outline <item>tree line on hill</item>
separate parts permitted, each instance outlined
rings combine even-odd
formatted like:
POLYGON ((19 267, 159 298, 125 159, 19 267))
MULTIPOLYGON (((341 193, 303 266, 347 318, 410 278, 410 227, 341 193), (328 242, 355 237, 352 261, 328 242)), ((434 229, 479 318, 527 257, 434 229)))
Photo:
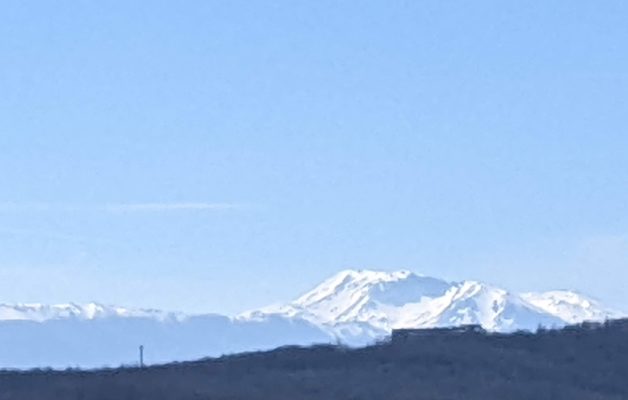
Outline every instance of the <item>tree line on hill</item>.
POLYGON ((339 346, 285 347, 266 352, 249 353, 143 368, 124 368, 88 371, 73 370, 59 371, 36 370, 23 372, 10 371, 0 372, 0 400, 163 400, 168 399, 193 400, 294 400, 359 400, 482 400, 493 399, 528 400, 628 400, 628 320, 617 320, 599 324, 582 324, 558 330, 540 330, 536 333, 492 334, 473 330, 448 332, 443 330, 426 335, 410 336, 404 341, 385 341, 369 347, 354 349, 339 346))

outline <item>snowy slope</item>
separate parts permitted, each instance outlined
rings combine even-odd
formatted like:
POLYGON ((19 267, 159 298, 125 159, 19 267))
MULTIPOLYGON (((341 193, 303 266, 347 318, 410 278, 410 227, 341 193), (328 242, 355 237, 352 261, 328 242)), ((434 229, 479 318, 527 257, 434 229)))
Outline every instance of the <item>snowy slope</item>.
POLYGON ((568 323, 576 323, 584 321, 601 321, 623 317, 624 315, 620 312, 604 308, 599 302, 578 293, 571 291, 551 291, 542 293, 525 293, 521 295, 526 301, 543 310, 549 314, 556 316, 568 323))
POLYGON ((183 318, 183 314, 168 313, 159 310, 131 309, 121 307, 104 305, 96 303, 80 304, 71 303, 65 304, 51 305, 37 304, 33 303, 31 304, 0 304, 0 321, 31 321, 42 322, 50 320, 71 318, 82 320, 90 320, 103 318, 122 317, 138 317, 153 318, 159 320, 183 318))
POLYGON ((387 272, 346 270, 335 275, 289 304, 264 308, 243 314, 240 318, 260 320, 269 315, 280 315, 290 318, 304 319, 327 329, 339 337, 348 339, 346 333, 352 324, 362 334, 370 329, 374 339, 396 328, 424 328, 479 324, 489 331, 507 332, 520 329, 533 330, 540 326, 557 327, 586 320, 603 320, 621 315, 605 309, 598 303, 572 292, 553 292, 521 295, 475 281, 450 282, 414 274, 408 271, 387 272))

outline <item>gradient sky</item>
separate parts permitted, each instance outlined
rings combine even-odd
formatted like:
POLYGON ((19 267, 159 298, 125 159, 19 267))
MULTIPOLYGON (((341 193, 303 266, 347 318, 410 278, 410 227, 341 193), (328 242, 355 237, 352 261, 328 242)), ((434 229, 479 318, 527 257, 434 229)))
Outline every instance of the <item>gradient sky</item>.
POLYGON ((342 268, 405 269, 442 278, 482 280, 514 290, 576 289, 628 311, 628 16, 628 2, 622 1, 201 1, 19 1, 3 1, 0 16, 0 302, 46 302, 89 301, 190 311, 232 313, 294 297, 342 268))

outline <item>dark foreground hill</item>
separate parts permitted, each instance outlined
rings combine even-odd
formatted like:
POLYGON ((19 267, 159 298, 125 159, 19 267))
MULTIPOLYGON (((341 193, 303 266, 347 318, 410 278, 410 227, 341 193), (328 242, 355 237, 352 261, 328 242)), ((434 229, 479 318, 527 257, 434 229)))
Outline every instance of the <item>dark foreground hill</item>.
POLYGON ((232 400, 241 399, 280 400, 335 399, 492 400, 623 400, 628 399, 628 319, 597 326, 587 325, 533 334, 492 335, 476 332, 439 331, 360 349, 325 346, 305 348, 287 347, 268 352, 252 353, 206 360, 145 368, 125 368, 108 370, 51 372, 39 371, 0 373, 0 400, 128 400, 193 399, 232 400))

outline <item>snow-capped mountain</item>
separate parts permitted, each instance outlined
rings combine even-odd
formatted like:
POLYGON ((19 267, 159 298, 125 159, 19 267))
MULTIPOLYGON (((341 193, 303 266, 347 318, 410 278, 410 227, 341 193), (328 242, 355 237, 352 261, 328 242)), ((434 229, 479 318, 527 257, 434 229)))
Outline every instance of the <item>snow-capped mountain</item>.
POLYGON ((73 303, 53 305, 37 304, 18 304, 12 305, 4 304, 0 304, 0 321, 31 321, 42 322, 50 320, 71 318, 82 320, 91 320, 101 318, 124 317, 134 317, 153 318, 158 320, 175 319, 184 318, 184 315, 180 313, 168 313, 160 310, 144 309, 130 309, 121 307, 104 305, 92 302, 85 304, 77 304, 73 303))
POLYGON ((313 289, 287 304, 266 307, 231 317, 212 314, 195 316, 154 310, 131 309, 94 303, 51 305, 34 304, 0 305, 0 368, 24 368, 42 366, 64 367, 77 365, 84 367, 115 366, 136 361, 137 347, 142 343, 146 349, 146 362, 154 363, 198 358, 236 352, 268 349, 284 345, 304 345, 339 341, 351 345, 364 345, 385 337, 395 328, 424 328, 479 324, 489 331, 507 332, 519 329, 534 330, 539 326, 556 327, 587 320, 597 321, 624 316, 605 308, 598 302, 577 293, 569 291, 518 294, 475 281, 449 282, 404 271, 391 272, 345 270, 331 277, 313 289))
POLYGON ((566 323, 572 324, 584 321, 602 321, 606 319, 611 319, 622 318, 625 314, 605 308, 597 301, 575 292, 571 291, 550 291, 542 293, 524 293, 520 296, 530 303, 548 313, 557 316, 566 323))
POLYGON ((507 332, 520 329, 533 330, 539 326, 556 327, 587 320, 600 321, 621 315, 603 308, 599 303, 577 293, 565 291, 518 294, 475 281, 449 282, 404 271, 391 272, 346 270, 335 275, 294 301, 284 305, 268 307, 242 314, 240 318, 260 320, 269 315, 281 315, 286 317, 303 319, 325 328, 342 339, 352 343, 352 335, 380 336, 398 328, 426 328, 478 324, 490 331, 507 332))

